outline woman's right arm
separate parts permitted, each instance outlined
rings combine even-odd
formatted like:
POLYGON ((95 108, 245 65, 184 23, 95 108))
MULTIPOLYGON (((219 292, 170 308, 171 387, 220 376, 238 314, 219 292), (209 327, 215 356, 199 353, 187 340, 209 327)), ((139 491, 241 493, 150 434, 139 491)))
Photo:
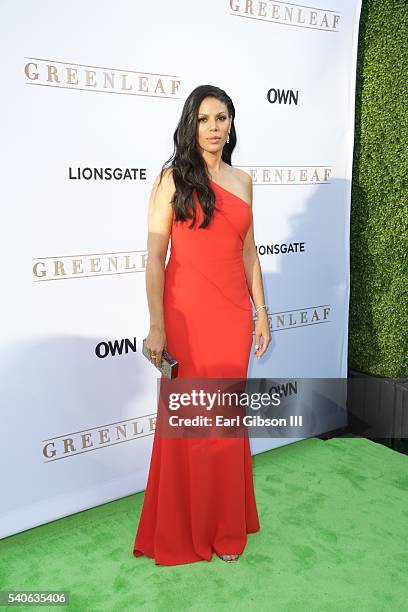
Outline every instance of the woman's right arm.
POLYGON ((160 184, 158 175, 153 185, 150 197, 148 211, 148 226, 146 279, 146 290, 150 319, 150 327, 145 346, 153 353, 157 353, 158 357, 156 361, 152 360, 155 364, 160 365, 162 352, 166 345, 166 337, 164 321, 163 304, 165 269, 165 263, 171 230, 173 215, 171 200, 175 192, 175 188, 171 169, 166 169, 160 184))

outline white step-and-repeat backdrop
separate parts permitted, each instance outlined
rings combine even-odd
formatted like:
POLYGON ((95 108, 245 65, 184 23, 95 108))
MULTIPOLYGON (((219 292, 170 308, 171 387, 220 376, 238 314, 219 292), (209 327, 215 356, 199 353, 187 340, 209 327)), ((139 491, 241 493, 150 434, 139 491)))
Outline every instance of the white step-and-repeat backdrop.
MULTIPOLYGON (((361 0, 313 0, 312 5, 258 0, 154 1, 75 0, 54 3, 44 0, 2 0, 0 7, 2 71, 1 121, 2 125, 2 181, 1 417, 2 421, 0 537, 145 489, 156 413, 157 372, 141 354, 142 340, 148 333, 148 311, 145 291, 147 208, 152 183, 173 149, 172 137, 186 97, 196 85, 210 83, 225 89, 235 103, 238 143, 232 162, 253 176, 255 237, 262 267, 273 338, 267 353, 257 364, 251 356, 248 377, 344 377, 347 373, 349 278, 349 224, 354 127, 355 71, 361 0)), ((294 440, 252 439, 253 453, 294 440)))

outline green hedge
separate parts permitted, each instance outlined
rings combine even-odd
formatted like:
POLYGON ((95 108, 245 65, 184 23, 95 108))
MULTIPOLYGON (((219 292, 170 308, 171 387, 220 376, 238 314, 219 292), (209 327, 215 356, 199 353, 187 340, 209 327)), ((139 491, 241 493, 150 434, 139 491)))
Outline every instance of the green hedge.
POLYGON ((355 134, 351 212, 351 279, 349 337, 349 368, 386 377, 408 377, 408 271, 407 258, 408 248, 407 147, 408 119, 407 121, 408 12, 406 0, 363 0, 360 28, 357 66, 355 134))

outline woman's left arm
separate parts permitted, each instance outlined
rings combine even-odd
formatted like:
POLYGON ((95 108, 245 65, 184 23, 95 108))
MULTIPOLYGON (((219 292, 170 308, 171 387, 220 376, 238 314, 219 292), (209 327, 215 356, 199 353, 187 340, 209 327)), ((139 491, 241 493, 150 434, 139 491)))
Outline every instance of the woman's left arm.
MULTIPOLYGON (((265 303, 262 275, 258 254, 256 248, 254 236, 253 217, 252 207, 253 195, 252 178, 248 175, 249 180, 247 186, 247 192, 249 195, 251 214, 251 224, 245 239, 243 249, 243 257, 247 286, 256 310, 265 303)), ((266 308, 261 308, 257 313, 257 317, 255 327, 255 357, 259 359, 265 352, 271 340, 271 335, 268 316, 266 308), (263 343, 260 345, 261 337, 263 343)))

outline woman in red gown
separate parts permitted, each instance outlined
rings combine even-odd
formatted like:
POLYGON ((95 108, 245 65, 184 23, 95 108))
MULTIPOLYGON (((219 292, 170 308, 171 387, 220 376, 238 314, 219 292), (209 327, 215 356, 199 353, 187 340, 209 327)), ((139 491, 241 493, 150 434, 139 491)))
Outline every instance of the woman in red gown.
MULTIPOLYGON (((254 240, 252 216, 252 181, 248 174, 231 166, 231 155, 236 143, 234 106, 229 96, 217 87, 205 85, 196 88, 187 98, 174 138, 175 147, 169 168, 163 168, 153 187, 149 205, 148 262, 146 272, 146 286, 150 317, 150 329, 146 342, 153 363, 160 363, 162 351, 166 349, 179 363, 178 378, 246 378, 252 343, 253 323, 251 296, 256 310, 255 355, 258 359, 265 351, 271 340, 260 266, 254 240), (166 268, 165 262, 169 238, 171 238, 171 253, 166 268)), ((133 549, 134 556, 146 555, 162 565, 176 565, 211 559, 214 552, 225 561, 235 561, 244 550, 248 534, 260 529, 253 484, 251 455, 248 436, 217 438, 179 438, 158 436, 156 428, 145 497, 133 549)))

